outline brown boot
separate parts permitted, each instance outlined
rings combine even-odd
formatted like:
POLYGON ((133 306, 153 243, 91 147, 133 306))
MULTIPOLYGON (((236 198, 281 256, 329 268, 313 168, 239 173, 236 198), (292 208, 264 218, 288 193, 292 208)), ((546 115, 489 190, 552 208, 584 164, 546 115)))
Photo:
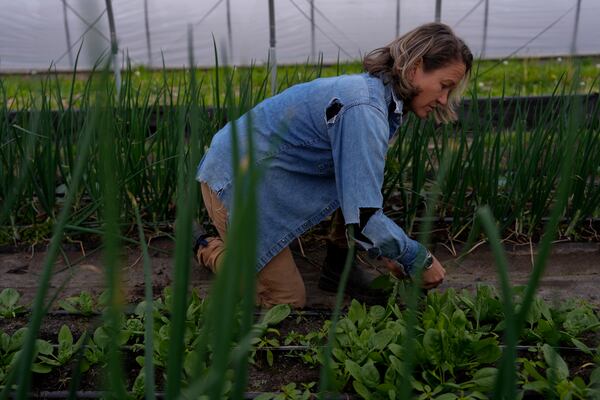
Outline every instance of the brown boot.
MULTIPOLYGON (((345 290, 345 293, 352 297, 369 304, 384 304, 387 300, 387 294, 381 290, 372 288, 371 284, 377 277, 356 264, 355 256, 354 256, 345 290)), ((349 249, 337 245, 330 241, 327 241, 327 252, 324 264, 322 268, 318 284, 319 289, 331 292, 337 292, 341 277, 347 258, 349 249)))

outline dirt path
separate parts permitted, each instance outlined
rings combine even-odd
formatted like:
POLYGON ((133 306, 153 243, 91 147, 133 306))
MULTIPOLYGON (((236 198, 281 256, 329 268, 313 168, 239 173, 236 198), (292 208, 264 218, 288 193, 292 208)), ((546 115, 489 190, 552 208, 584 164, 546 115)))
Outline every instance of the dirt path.
MULTIPOLYGON (((583 298, 600 307, 600 244, 560 243, 555 245, 540 286, 539 294, 548 300, 558 301, 574 297, 583 298)), ((498 285, 496 268, 491 252, 487 246, 481 246, 460 261, 443 246, 437 244, 433 252, 447 268, 448 276, 441 288, 471 288, 478 284, 498 285)), ((17 289, 22 294, 24 303, 30 303, 34 296, 41 273, 45 252, 18 252, 14 253, 0 253, 0 289, 10 287, 17 289)), ((60 297, 70 296, 86 290, 99 295, 104 289, 104 277, 100 251, 69 267, 62 258, 55 265, 51 288, 52 293, 64 285, 60 297)), ((324 255, 324 244, 317 240, 304 243, 302 255, 298 247, 296 261, 306 282, 308 306, 317 308, 330 307, 334 304, 334 295, 320 290, 317 286, 320 268, 324 255)), ((122 280, 126 293, 126 298, 128 302, 140 301, 144 292, 141 253, 138 248, 127 248, 123 258, 122 280)), ((152 250, 153 286, 156 294, 171 283, 173 262, 170 254, 174 247, 172 241, 165 239, 157 239, 152 242, 152 246, 164 249, 167 253, 152 250)), ((509 274, 513 284, 525 284, 532 270, 532 256, 530 246, 514 246, 508 249, 509 274)), ((193 261, 191 272, 191 284, 200 290, 201 296, 206 296, 209 290, 212 274, 193 261)), ((71 264, 82 256, 81 250, 66 251, 71 264)))

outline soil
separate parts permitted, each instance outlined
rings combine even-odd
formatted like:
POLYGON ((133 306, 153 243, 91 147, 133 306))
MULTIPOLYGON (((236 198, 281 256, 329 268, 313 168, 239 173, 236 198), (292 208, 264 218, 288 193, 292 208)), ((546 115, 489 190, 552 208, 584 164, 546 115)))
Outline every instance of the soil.
MULTIPOLYGON (((96 327, 100 326, 102 323, 100 316, 88 317, 73 315, 65 315, 49 314, 43 320, 40 329, 38 338, 56 343, 59 330, 64 325, 68 326, 74 338, 78 338, 86 331, 93 333, 96 327)), ((26 327, 29 322, 29 315, 21 315, 15 318, 0 319, 0 331, 4 332, 11 335, 17 330, 21 328, 26 327)))
MULTIPOLYGON (((600 243, 555 243, 537 293, 545 299, 558 302, 568 298, 582 298, 600 308, 600 243)), ((98 296, 105 289, 105 278, 101 252, 97 251, 80 260, 86 253, 75 246, 69 246, 64 253, 69 260, 60 257, 54 266, 48 298, 59 290, 58 299, 77 295, 84 289, 98 296)), ((433 245, 433 254, 440 260, 447 270, 446 280, 438 289, 443 290, 449 288, 468 289, 480 284, 488 284, 498 287, 498 276, 492 252, 487 245, 481 245, 463 257, 459 257, 460 247, 446 244, 433 245)), ((46 252, 42 250, 34 251, 0 252, 0 289, 12 287, 18 290, 25 305, 31 304, 37 289, 46 252)), ((320 290, 317 284, 321 266, 325 256, 325 242, 313 237, 301 238, 301 245, 292 245, 296 262, 304 279, 307 293, 307 308, 331 309, 335 302, 335 294, 320 290)), ((142 301, 144 294, 143 271, 140 247, 125 247, 122 259, 121 280, 125 301, 132 303, 142 301)), ((159 295, 163 288, 172 283, 174 242, 167 238, 156 238, 150 243, 156 250, 150 251, 153 274, 153 287, 155 295, 159 295)), ((513 285, 525 285, 533 269, 533 262, 537 249, 528 245, 511 245, 507 247, 508 273, 513 285)), ((207 295, 213 277, 212 273, 192 260, 190 283, 203 296, 207 295)), ((375 274, 385 270, 359 252, 362 267, 375 274)), ((87 253, 94 249, 85 249, 87 253)))

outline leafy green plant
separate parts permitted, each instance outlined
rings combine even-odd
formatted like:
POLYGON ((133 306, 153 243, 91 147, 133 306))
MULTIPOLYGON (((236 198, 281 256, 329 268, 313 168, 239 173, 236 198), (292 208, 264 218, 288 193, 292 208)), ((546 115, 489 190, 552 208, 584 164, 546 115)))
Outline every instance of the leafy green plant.
POLYGON ((306 384, 302 383, 302 388, 298 388, 298 385, 293 382, 288 384, 281 387, 281 393, 263 393, 254 398, 257 400, 310 400, 313 396, 310 390, 314 387, 315 383, 313 382, 306 384))
MULTIPOLYGON (((504 315, 500 301, 494 290, 488 287, 477 287, 474 294, 464 290, 460 295, 451 289, 441 292, 430 292, 418 312, 414 338, 408 350, 403 347, 403 338, 406 333, 406 313, 401 311, 396 304, 390 303, 387 307, 377 306, 368 307, 355 301, 351 303, 346 315, 337 325, 333 351, 336 388, 342 391, 351 388, 364 399, 400 398, 397 389, 404 370, 404 358, 407 351, 413 351, 414 373, 410 381, 416 399, 487 399, 493 394, 498 372, 496 365, 501 356, 500 335, 504 329, 504 315)), ((581 376, 567 379, 569 375, 563 360, 544 340, 555 336, 540 333, 549 326, 547 321, 555 321, 557 327, 576 326, 569 333, 566 329, 557 329, 568 343, 576 345, 575 351, 584 350, 580 354, 588 359, 598 357, 594 351, 574 337, 595 328, 596 317, 592 309, 584 303, 566 303, 557 308, 553 308, 537 297, 527 318, 529 326, 522 335, 539 346, 545 358, 540 360, 518 359, 523 370, 519 373, 523 392, 537 387, 549 390, 548 376, 555 376, 557 382, 552 388, 554 395, 591 396, 595 378, 585 385, 581 376), (545 373, 545 383, 532 383, 545 373), (546 372, 534 374, 539 368, 546 372), (554 357, 553 365, 548 361, 554 357)), ((594 365, 589 362, 585 366, 589 368, 594 365)))
POLYGON ((87 316, 100 312, 94 299, 90 293, 86 291, 82 291, 78 296, 69 297, 59 301, 59 306, 68 312, 76 314, 81 314, 87 316))
POLYGON ((13 366, 17 352, 21 349, 25 334, 27 328, 21 328, 11 335, 0 331, 0 386, 4 384, 6 378, 10 368, 13 366))
POLYGON ((62 366, 68 363, 77 352, 82 345, 85 339, 85 335, 83 335, 75 342, 68 326, 62 325, 58 335, 58 344, 54 352, 54 347, 47 342, 43 342, 43 349, 39 350, 40 354, 38 356, 38 369, 34 372, 40 372, 39 367, 45 368, 49 372, 52 368, 62 366))
MULTIPOLYGON (((37 339, 34 346, 34 360, 31 366, 31 372, 39 373, 43 374, 48 373, 54 368, 63 365, 70 359, 73 354, 68 352, 70 348, 67 337, 70 332, 66 333, 63 332, 63 340, 59 346, 58 354, 55 354, 54 347, 50 342, 41 339, 37 339)), ((21 328, 10 335, 0 331, 0 386, 4 383, 9 374, 16 366, 19 354, 21 353, 26 334, 28 328, 21 328)), ((71 338, 71 348, 72 346, 72 336, 71 338)))
POLYGON ((308 350, 305 350, 300 353, 300 357, 303 362, 309 366, 316 366, 321 363, 322 355, 322 347, 326 341, 328 333, 329 321, 327 321, 319 330, 310 332, 303 334, 293 331, 288 332, 283 341, 283 345, 293 345, 306 346, 308 350))
POLYGON ((273 351, 268 347, 279 347, 280 343, 278 338, 280 330, 270 327, 278 324, 288 317, 291 311, 290 306, 283 304, 279 304, 268 310, 260 321, 253 328, 256 334, 251 341, 253 348, 249 358, 251 363, 255 364, 256 355, 257 351, 265 350, 268 365, 273 367, 273 351))
POLYGON ((25 307, 18 304, 21 296, 15 289, 9 288, 4 288, 0 293, 0 318, 13 318, 20 314, 25 313, 25 307))
POLYGON ((541 394, 546 397, 550 396, 561 399, 590 399, 600 397, 600 391, 595 385, 598 378, 593 375, 589 384, 586 384, 582 378, 578 376, 571 378, 569 368, 567 364, 561 356, 548 344, 543 344, 538 351, 539 358, 532 360, 524 358, 519 358, 517 362, 522 363, 523 368, 519 373, 523 390, 521 393, 532 392, 541 394))
POLYGON ((129 338, 129 332, 121 331, 119 335, 116 338, 110 334, 106 326, 103 325, 97 328, 91 338, 88 339, 86 345, 83 355, 84 355, 82 362, 82 369, 84 372, 94 365, 106 366, 108 361, 107 348, 112 344, 118 347, 125 345, 129 338))
POLYGON ((279 334, 278 330, 274 328, 268 328, 264 334, 258 337, 255 337, 252 341, 253 349, 250 355, 250 362, 255 365, 257 352, 265 351, 267 363, 272 368, 274 359, 273 353, 270 347, 280 347, 280 342, 278 338, 279 334), (269 335, 268 337, 265 335, 269 335))

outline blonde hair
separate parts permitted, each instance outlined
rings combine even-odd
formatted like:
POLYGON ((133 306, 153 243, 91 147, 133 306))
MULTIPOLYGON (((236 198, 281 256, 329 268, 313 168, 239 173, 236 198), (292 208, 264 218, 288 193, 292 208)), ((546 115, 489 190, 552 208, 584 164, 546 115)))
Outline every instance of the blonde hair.
POLYGON ((391 82, 396 95, 406 102, 410 102, 414 96, 418 95, 418 90, 411 83, 410 75, 421 62, 425 72, 429 72, 449 65, 455 62, 462 62, 466 68, 464 77, 455 88, 449 92, 447 104, 436 107, 433 111, 433 116, 438 123, 447 123, 457 120, 457 108, 462 94, 467 85, 473 61, 472 53, 463 40, 457 37, 449 26, 441 23, 429 23, 420 26, 399 37, 386 46, 373 50, 364 57, 363 64, 365 70, 371 74, 381 77, 386 84, 391 82))

